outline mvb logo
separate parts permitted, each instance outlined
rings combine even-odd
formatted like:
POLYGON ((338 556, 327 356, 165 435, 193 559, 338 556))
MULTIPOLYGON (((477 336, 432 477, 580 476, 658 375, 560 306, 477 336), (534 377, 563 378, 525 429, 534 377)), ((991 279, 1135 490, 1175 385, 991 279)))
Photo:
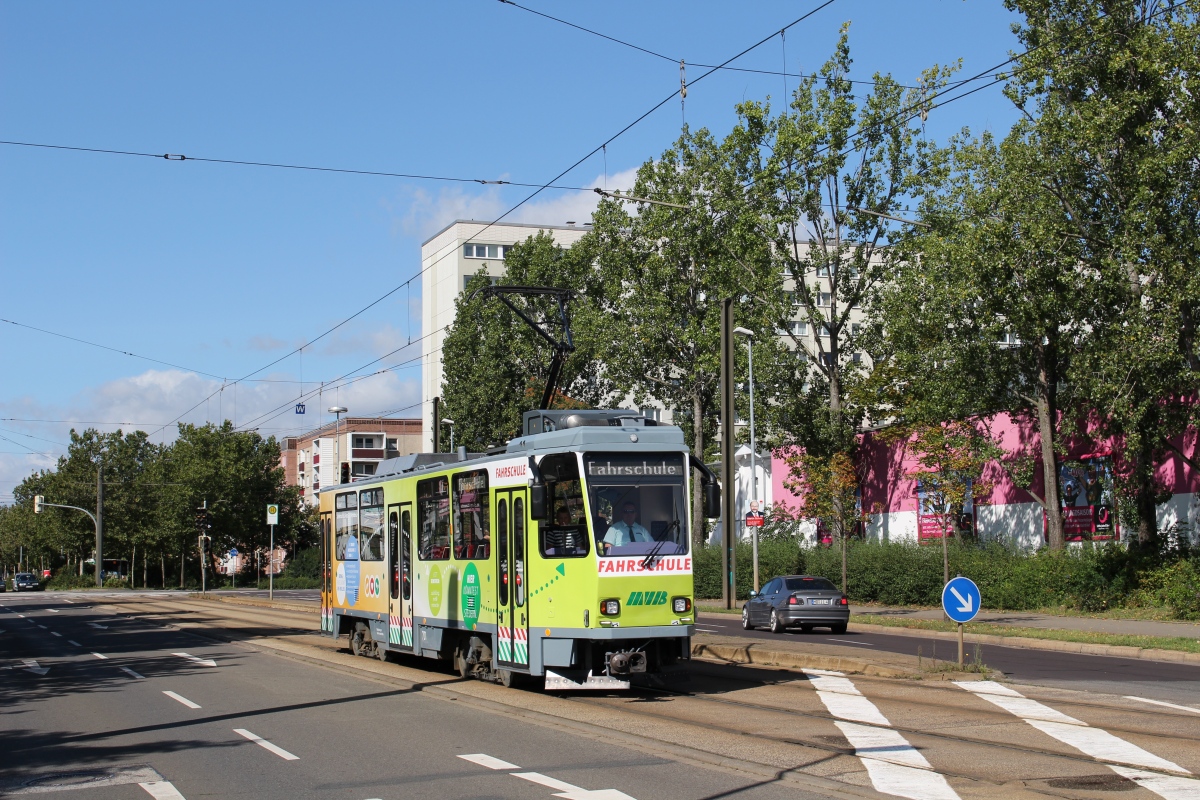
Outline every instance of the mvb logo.
POLYGON ((626 603, 626 606, 644 606, 665 605, 667 602, 667 594, 665 591, 651 592, 640 592, 636 591, 631 593, 626 603))

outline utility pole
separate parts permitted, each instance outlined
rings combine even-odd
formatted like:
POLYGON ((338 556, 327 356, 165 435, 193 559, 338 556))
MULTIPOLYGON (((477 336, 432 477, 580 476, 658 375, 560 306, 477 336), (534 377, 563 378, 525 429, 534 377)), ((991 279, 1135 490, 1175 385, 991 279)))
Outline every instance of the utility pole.
POLYGON ((722 559, 723 578, 722 591, 726 609, 732 609, 736 603, 735 560, 734 536, 735 531, 734 476, 734 452, 735 410, 734 401, 733 298, 724 298, 721 302, 720 355, 721 369, 721 431, 722 453, 722 494, 726 501, 722 505, 723 550, 722 559))
POLYGON ((103 469, 102 463, 98 465, 97 478, 97 498, 95 522, 96 531, 95 562, 95 580, 98 588, 103 586, 103 502, 104 496, 103 469))

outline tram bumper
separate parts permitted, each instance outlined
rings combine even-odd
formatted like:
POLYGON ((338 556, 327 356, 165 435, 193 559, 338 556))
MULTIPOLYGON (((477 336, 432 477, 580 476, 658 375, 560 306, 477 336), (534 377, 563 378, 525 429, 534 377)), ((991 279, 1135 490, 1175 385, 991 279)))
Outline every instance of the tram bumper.
POLYGON ((549 629, 536 645, 538 658, 543 668, 546 690, 600 690, 629 689, 632 680, 662 672, 663 667, 690 658, 690 642, 693 631, 693 625, 672 625, 622 628, 549 629))

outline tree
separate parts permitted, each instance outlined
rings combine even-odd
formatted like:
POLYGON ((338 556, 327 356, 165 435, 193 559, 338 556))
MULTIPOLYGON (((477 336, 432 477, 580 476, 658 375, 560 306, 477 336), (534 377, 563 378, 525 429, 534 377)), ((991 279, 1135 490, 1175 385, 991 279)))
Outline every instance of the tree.
MULTIPOLYGON (((619 202, 603 201, 593 217, 592 242, 604 283, 601 335, 604 355, 604 375, 616 385, 618 397, 627 395, 639 404, 654 400, 673 412, 698 457, 708 457, 715 432, 720 376, 720 324, 722 298, 735 298, 737 324, 755 330, 756 371, 767 372, 777 346, 772 333, 781 315, 780 281, 761 238, 745 213, 742 189, 730 164, 730 151, 706 130, 687 131, 657 159, 648 161, 638 170, 632 195, 675 205, 638 204, 635 215, 619 202)), ((696 490, 693 499, 694 538, 700 544, 705 537, 702 495, 696 490)))
POLYGON ((861 510, 857 504, 860 483, 854 459, 848 453, 835 453, 829 456, 810 455, 793 449, 786 452, 785 460, 789 468, 789 477, 784 480, 786 488, 803 497, 798 516, 816 520, 827 527, 840 548, 842 565, 842 592, 847 592, 847 542, 855 527, 863 521, 861 510))
POLYGON ((1092 403, 1083 413, 1098 424, 1101 437, 1115 437, 1123 443, 1121 493, 1131 499, 1140 542, 1150 542, 1157 534, 1156 502, 1165 494, 1154 473, 1172 438, 1196 421, 1196 391, 1200 368, 1196 336, 1200 315, 1200 285, 1195 267, 1200 251, 1200 139, 1196 130, 1200 101, 1193 82, 1200 68, 1200 2, 1189 0, 1008 0, 1007 6, 1024 14, 1026 22, 1016 32, 1028 51, 1019 61, 1005 93, 1025 115, 1012 134, 1036 142, 1042 163, 1038 187, 1053 198, 1059 227, 1077 255, 1079 270, 1095 276, 1102 289, 1101 301, 1088 325, 1089 348, 1082 348, 1074 380, 1092 403))
MULTIPOLYGON (((478 452, 505 442, 520 430, 522 413, 536 407, 545 387, 553 349, 501 301, 471 296, 490 282, 483 267, 456 301, 455 321, 443 344, 444 377, 442 391, 447 416, 455 421, 456 442, 478 452)), ((576 294, 569 306, 575 351, 566 359, 553 403, 557 407, 590 407, 602 404, 612 393, 612 384, 602 368, 599 353, 605 339, 611 335, 599 313, 603 303, 603 287, 594 265, 594 242, 586 237, 568 249, 555 244, 550 234, 542 232, 513 247, 505 257, 506 275, 501 280, 503 284, 548 286, 570 290, 576 294)), ((513 298, 514 303, 525 308, 550 336, 558 340, 563 334, 555 303, 547 298, 513 298)))
POLYGON ((1003 450, 971 421, 957 420, 945 423, 917 425, 911 433, 909 451, 915 455, 918 466, 907 474, 921 485, 928 503, 941 516, 941 534, 944 568, 944 584, 950 581, 947 542, 951 515, 961 513, 968 499, 976 499, 990 495, 991 485, 982 480, 982 473, 987 464, 999 458, 1003 450))
POLYGON ((1064 547, 1062 515, 1057 481, 1063 409, 1070 412, 1086 403, 1070 371, 1087 342, 1101 295, 1096 273, 1080 268, 1078 242, 1066 233, 1057 200, 1045 187, 1048 167, 1041 140, 1017 129, 998 146, 988 134, 978 139, 961 136, 932 161, 931 190, 922 200, 921 218, 928 227, 910 230, 897 249, 905 258, 879 304, 882 327, 876 379, 898 423, 932 424, 1005 410, 1037 421, 1044 488, 1041 497, 1033 491, 1025 471, 1003 462, 1047 513, 1050 548, 1064 547))

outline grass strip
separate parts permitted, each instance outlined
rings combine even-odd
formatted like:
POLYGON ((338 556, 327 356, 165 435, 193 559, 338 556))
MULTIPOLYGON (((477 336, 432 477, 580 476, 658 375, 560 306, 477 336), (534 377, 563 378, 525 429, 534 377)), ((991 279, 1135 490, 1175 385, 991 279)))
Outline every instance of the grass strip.
MULTIPOLYGON (((1200 640, 1187 637, 1169 637, 1114 634, 1064 629, 1052 629, 992 624, 984 622, 971 622, 966 627, 966 633, 1096 644, 1200 653, 1200 640)), ((858 624, 934 631, 957 632, 957 624, 942 620, 928 620, 871 615, 851 614, 850 623, 858 624)), ((697 603, 696 609, 703 612, 740 615, 740 605, 734 609, 726 609, 722 606, 697 603)))
MULTIPOLYGON (((1170 637, 1112 634, 1074 630, 1037 628, 990 624, 985 622, 971 622, 966 627, 966 633, 1074 642, 1200 653, 1200 640, 1184 637, 1170 637)), ((936 631, 957 632, 957 624, 948 621, 936 620, 901 619, 868 615, 851 614, 851 623, 858 624, 936 631)))

